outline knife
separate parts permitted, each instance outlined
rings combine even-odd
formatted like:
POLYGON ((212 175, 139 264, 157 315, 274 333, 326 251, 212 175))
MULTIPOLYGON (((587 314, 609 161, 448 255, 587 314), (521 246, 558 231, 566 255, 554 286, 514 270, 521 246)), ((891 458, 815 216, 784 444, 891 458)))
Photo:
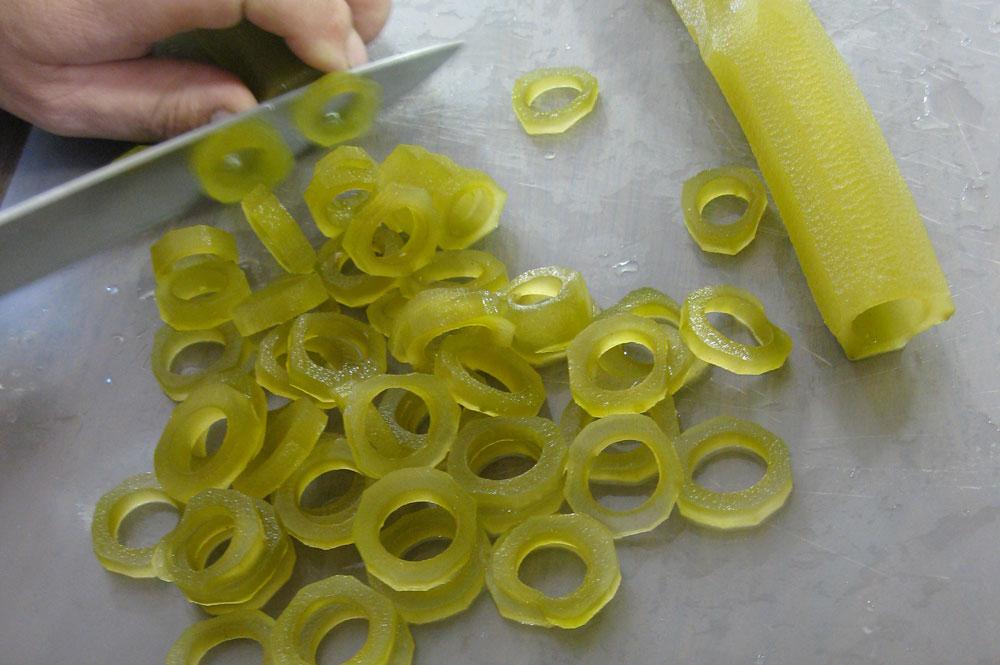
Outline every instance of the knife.
MULTIPOLYGON (((123 158, 0 212, 0 295, 80 259, 98 252, 183 214, 205 198, 196 179, 188 170, 187 155, 191 146, 214 133, 250 118, 267 123, 279 132, 295 155, 300 155, 312 146, 295 128, 290 109, 309 87, 303 87, 272 99, 245 113, 220 120, 123 158)), ((383 107, 394 103, 432 74, 461 47, 462 42, 450 42, 379 60, 352 70, 356 74, 374 81, 382 87, 383 107)))

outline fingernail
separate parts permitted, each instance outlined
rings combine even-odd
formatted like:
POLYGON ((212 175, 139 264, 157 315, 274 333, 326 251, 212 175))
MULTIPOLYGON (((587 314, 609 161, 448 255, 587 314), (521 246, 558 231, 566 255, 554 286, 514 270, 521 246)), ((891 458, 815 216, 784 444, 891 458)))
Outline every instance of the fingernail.
POLYGON ((356 30, 352 30, 349 34, 346 40, 346 47, 349 63, 351 68, 364 64, 368 61, 367 51, 362 38, 356 30))

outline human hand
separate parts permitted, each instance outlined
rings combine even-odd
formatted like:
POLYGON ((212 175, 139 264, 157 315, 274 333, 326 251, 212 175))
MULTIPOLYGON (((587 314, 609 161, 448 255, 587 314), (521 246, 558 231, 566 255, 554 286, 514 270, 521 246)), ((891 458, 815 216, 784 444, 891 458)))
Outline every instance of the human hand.
POLYGON ((153 44, 176 34, 200 28, 217 29, 233 26, 245 18, 263 29, 284 37, 291 49, 307 64, 322 71, 343 70, 367 61, 364 43, 376 37, 388 17, 391 0, 3 0, 0 4, 0 107, 46 130, 65 135, 139 141, 151 141, 173 136, 208 122, 217 112, 237 113, 253 107, 257 101, 243 83, 233 75, 208 64, 148 57, 153 44))

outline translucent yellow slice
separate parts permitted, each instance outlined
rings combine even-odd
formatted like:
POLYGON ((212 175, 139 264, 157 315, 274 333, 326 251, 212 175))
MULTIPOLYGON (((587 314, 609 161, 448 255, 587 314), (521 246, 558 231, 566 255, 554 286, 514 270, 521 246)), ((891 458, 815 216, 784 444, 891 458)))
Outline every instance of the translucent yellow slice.
POLYGON ((737 374, 748 375, 758 375, 780 368, 791 353, 793 344, 791 338, 768 319, 762 303, 750 292, 728 285, 706 287, 690 293, 685 300, 681 313, 680 334, 688 348, 703 361, 716 365, 737 374), (746 327, 757 341, 758 345, 745 344, 731 339, 714 327, 708 317, 709 313, 721 313, 730 315, 746 327))
POLYGON ((196 225, 172 230, 167 232, 151 246, 150 251, 154 275, 158 281, 168 275, 181 260, 196 256, 214 256, 225 261, 238 262, 238 254, 235 238, 228 232, 207 225, 196 225))
POLYGON ((767 205, 767 196, 765 186, 756 173, 747 168, 731 166, 702 172, 684 183, 681 201, 685 224, 692 237, 703 251, 727 255, 736 255, 744 249, 755 239, 758 227, 767 205), (726 195, 744 200, 747 204, 746 210, 735 223, 723 225, 711 223, 704 218, 704 210, 711 202, 726 195))
POLYGON ((312 272, 316 263, 316 254, 297 222, 289 213, 274 194, 265 185, 258 185, 240 201, 246 220, 262 243, 283 269, 291 273, 303 274, 312 272))
POLYGON ((407 298, 412 298, 422 291, 437 288, 458 288, 463 289, 497 291, 506 286, 509 281, 505 264, 491 254, 476 250, 450 250, 437 253, 429 263, 400 282, 400 292, 407 298))
POLYGON ((288 334, 292 324, 288 323, 272 329, 261 339, 255 361, 254 372, 257 383, 262 387, 276 395, 290 399, 299 399, 303 397, 310 397, 307 393, 292 386, 289 381, 288 373, 286 369, 288 334))
POLYGON ((373 301, 366 309, 366 315, 370 325, 386 337, 390 335, 400 312, 408 300, 398 289, 392 289, 373 301))
POLYGON ((507 316, 515 328, 513 347, 533 365, 543 365, 562 358, 569 344, 593 319, 595 308, 586 284, 581 274, 577 271, 557 266, 534 269, 519 275, 512 281, 504 292, 509 308, 507 316))
POLYGON ((372 125, 378 112, 381 98, 381 89, 374 81, 345 72, 332 72, 309 85, 305 93, 292 105, 292 119, 297 129, 311 142, 327 147, 353 140, 367 133, 372 125))
POLYGON ((319 230, 328 238, 337 238, 341 236, 358 210, 370 200, 377 187, 379 166, 362 148, 351 146, 340 146, 319 160, 314 167, 313 177, 303 193, 303 197, 319 230))
POLYGON ((233 310, 233 322, 242 336, 247 337, 284 323, 319 306, 328 299, 329 295, 322 279, 315 272, 301 275, 285 275, 274 280, 270 284, 248 296, 233 310))
POLYGON ((213 257, 206 257, 170 273, 158 282, 155 294, 158 309, 164 322, 178 330, 201 330, 218 327, 231 320, 234 309, 251 293, 244 272, 234 263, 213 257))
POLYGON ((563 133, 592 111, 598 99, 599 89, 597 80, 589 72, 577 67, 566 68, 544 68, 533 71, 516 80, 512 95, 513 109, 525 132, 531 135, 563 133), (565 106, 552 110, 542 110, 534 105, 539 97, 549 91, 564 88, 576 90, 579 94, 565 106))
POLYGON ((684 483, 677 503, 680 513, 686 518, 701 525, 724 529, 752 527, 758 525, 783 506, 792 490, 792 473, 789 450, 783 440, 767 430, 754 423, 727 416, 721 416, 687 429, 674 443, 684 471, 684 483), (746 489, 730 492, 718 492, 705 488, 693 479, 699 467, 716 455, 731 451, 749 453, 761 459, 767 466, 762 478, 746 489))
POLYGON ((154 337, 150 363, 150 369, 167 396, 176 401, 186 399, 192 389, 202 382, 222 373, 236 369, 247 359, 252 351, 252 345, 245 341, 230 323, 222 326, 206 330, 178 331, 166 325, 160 328, 154 337), (220 356, 207 365, 192 372, 179 373, 173 370, 176 359, 187 349, 196 345, 205 343, 216 344, 223 348, 220 356))
POLYGON ((223 203, 235 203, 241 200, 259 184, 269 189, 282 182, 294 167, 294 157, 278 131, 265 122, 258 120, 245 120, 210 134, 193 147, 189 160, 190 169, 207 195, 223 203))
POLYGON ((263 663, 268 664, 272 663, 270 644, 270 638, 275 622, 271 617, 257 610, 245 610, 196 622, 183 631, 171 647, 165 659, 165 665, 198 665, 210 650, 219 645, 232 640, 249 639, 259 643, 263 651, 263 663))
MULTIPOLYGON (((342 247, 339 238, 327 242, 321 250, 317 270, 330 295, 338 302, 346 306, 355 308, 369 305, 397 286, 399 278, 371 275, 360 271, 354 264, 352 259, 342 247)), ((385 233, 377 232, 374 240, 379 252, 383 254, 397 252, 403 244, 398 235, 380 227, 385 233)))

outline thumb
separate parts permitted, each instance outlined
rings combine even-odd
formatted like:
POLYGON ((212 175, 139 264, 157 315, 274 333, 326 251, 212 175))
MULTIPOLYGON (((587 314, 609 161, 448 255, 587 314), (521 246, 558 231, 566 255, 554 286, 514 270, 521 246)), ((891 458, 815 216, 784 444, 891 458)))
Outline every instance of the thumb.
POLYGON ((253 95, 237 77, 213 66, 186 61, 145 58, 134 60, 88 65, 62 67, 47 83, 46 97, 52 100, 33 121, 42 128, 55 133, 81 137, 100 137, 141 142, 155 141, 173 136, 207 123, 219 112, 238 113, 254 107, 257 102, 253 95))

